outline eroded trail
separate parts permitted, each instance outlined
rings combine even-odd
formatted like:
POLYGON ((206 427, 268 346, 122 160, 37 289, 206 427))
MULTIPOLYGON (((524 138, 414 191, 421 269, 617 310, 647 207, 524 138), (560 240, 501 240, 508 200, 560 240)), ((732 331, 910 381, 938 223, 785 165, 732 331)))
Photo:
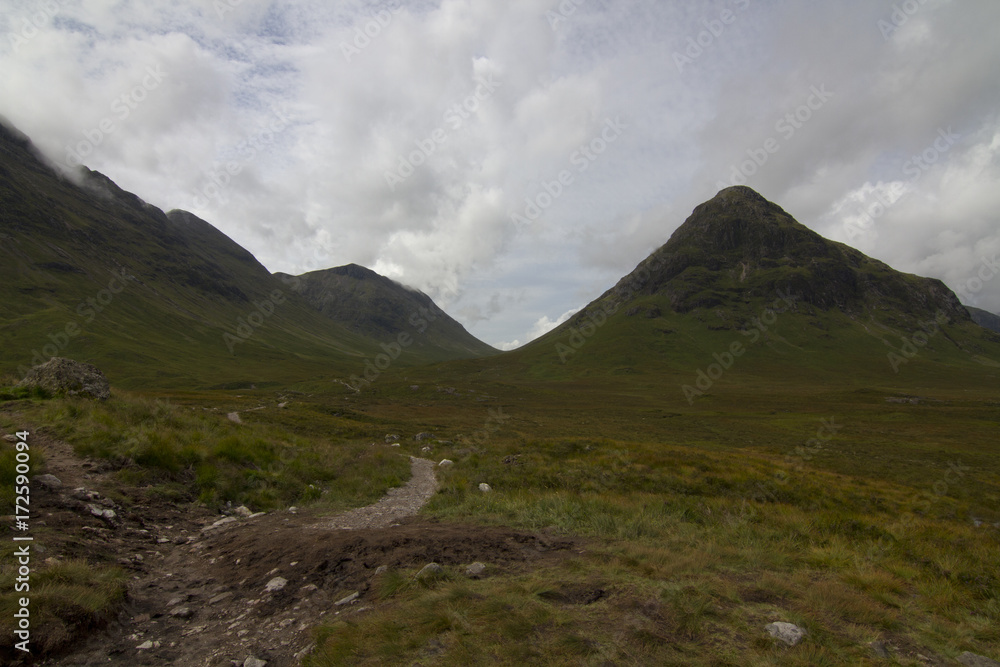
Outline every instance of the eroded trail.
POLYGON ((564 557, 577 548, 575 540, 505 528, 439 523, 415 516, 438 488, 433 461, 411 457, 411 479, 403 486, 392 489, 376 503, 331 517, 306 510, 222 518, 206 509, 149 498, 135 490, 129 503, 111 503, 104 494, 115 495, 114 480, 98 470, 98 463, 78 458, 66 443, 39 438, 36 442, 46 453, 50 472, 66 481, 61 489, 39 489, 41 525, 47 525, 60 539, 50 539, 48 554, 58 558, 82 558, 124 568, 131 576, 128 603, 106 628, 94 628, 60 653, 39 664, 80 667, 103 665, 182 665, 214 667, 244 665, 297 666, 312 647, 311 629, 320 623, 364 613, 387 602, 375 595, 380 568, 411 569, 433 562, 458 569, 477 561, 485 562, 491 574, 523 570, 526 564, 564 557), (87 508, 104 503, 116 513, 113 521, 97 517, 87 508), (76 485, 87 487, 96 499, 77 500, 76 485))
POLYGON ((411 464, 411 479, 403 486, 390 489, 378 502, 324 520, 310 527, 321 529, 368 529, 389 527, 406 517, 415 516, 437 490, 437 484, 433 461, 410 456, 411 464))

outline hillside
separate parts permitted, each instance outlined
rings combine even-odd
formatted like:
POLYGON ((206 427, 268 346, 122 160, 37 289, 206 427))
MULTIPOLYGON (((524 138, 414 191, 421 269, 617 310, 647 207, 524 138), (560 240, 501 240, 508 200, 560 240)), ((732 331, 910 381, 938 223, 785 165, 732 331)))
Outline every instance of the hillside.
POLYGON ((902 371, 937 374, 933 363, 996 367, 1000 357, 1000 337, 976 327, 956 296, 939 280, 904 274, 848 246, 825 239, 749 188, 729 187, 697 208, 664 244, 615 285, 564 324, 512 355, 526 372, 536 377, 566 378, 580 373, 625 374, 649 372, 678 374, 678 386, 693 386, 694 377, 723 356, 725 366, 737 366, 751 377, 842 378, 849 382, 879 381, 902 371))
MULTIPOLYGON (((378 341, 393 342, 403 333, 413 340, 407 348, 409 353, 426 361, 467 358, 496 354, 498 351, 469 334, 464 327, 444 312, 425 294, 404 286, 361 266, 351 265, 311 272, 299 276, 302 296, 324 315, 357 333, 378 341)), ((279 279, 288 280, 293 278, 285 274, 275 274, 279 279)))
POLYGON ((995 332, 1000 333, 1000 315, 992 313, 988 311, 970 306, 965 306, 974 322, 985 328, 995 332))
POLYGON ((67 181, 42 161, 25 136, 0 124, 0 344, 0 373, 22 376, 28 367, 58 354, 97 364, 120 386, 197 387, 240 386, 348 376, 364 369, 365 361, 382 353, 381 341, 324 317, 301 295, 302 281, 275 277, 249 253, 210 224, 185 211, 164 212, 119 188, 103 174, 82 169, 80 185, 67 181))

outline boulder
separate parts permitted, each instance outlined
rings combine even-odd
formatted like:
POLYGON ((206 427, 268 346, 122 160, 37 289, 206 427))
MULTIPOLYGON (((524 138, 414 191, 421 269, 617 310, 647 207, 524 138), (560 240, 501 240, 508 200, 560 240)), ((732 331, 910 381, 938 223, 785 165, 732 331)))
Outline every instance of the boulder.
POLYGON ((774 622, 765 626, 765 630, 773 637, 789 646, 794 646, 798 644, 806 634, 805 630, 791 623, 783 622, 774 622))
POLYGON ((96 366, 63 358, 55 357, 47 362, 31 369, 17 386, 41 388, 55 394, 64 394, 68 396, 79 396, 101 400, 110 398, 110 385, 103 373, 96 366))

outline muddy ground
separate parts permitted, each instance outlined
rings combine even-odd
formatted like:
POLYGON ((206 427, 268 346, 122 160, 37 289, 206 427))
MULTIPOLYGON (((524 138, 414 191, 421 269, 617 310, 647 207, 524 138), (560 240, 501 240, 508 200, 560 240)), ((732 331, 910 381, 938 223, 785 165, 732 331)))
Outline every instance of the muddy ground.
MULTIPOLYGON (((64 483, 56 490, 33 484, 34 528, 46 550, 39 559, 83 558, 94 564, 117 564, 132 576, 127 600, 112 618, 77 620, 34 628, 32 642, 38 656, 31 664, 80 667, 95 665, 243 665, 250 657, 265 661, 268 667, 295 666, 312 647, 312 627, 336 616, 367 613, 385 602, 377 599, 379 568, 418 568, 431 562, 454 567, 461 577, 465 566, 478 561, 487 565, 486 576, 518 571, 580 551, 579 543, 565 538, 504 528, 441 523, 419 517, 389 518, 384 528, 336 529, 337 521, 310 511, 283 511, 254 516, 224 516, 193 505, 181 506, 147 497, 142 490, 123 488, 94 462, 78 458, 67 444, 38 436, 33 444, 46 452, 46 471, 64 483), (114 518, 96 516, 93 509, 114 511, 114 518), (352 602, 335 604, 357 592, 352 602)), ((398 499, 406 486, 391 493, 398 499)))

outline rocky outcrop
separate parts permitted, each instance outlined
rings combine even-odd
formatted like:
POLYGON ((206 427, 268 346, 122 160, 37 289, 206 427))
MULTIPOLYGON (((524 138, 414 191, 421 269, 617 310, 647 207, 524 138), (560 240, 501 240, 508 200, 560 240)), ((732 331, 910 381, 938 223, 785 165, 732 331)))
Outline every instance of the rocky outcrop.
POLYGON ((58 395, 79 396, 101 400, 107 400, 110 396, 110 385, 104 374, 93 365, 59 357, 54 357, 47 362, 32 368, 18 385, 24 387, 37 387, 58 395))

